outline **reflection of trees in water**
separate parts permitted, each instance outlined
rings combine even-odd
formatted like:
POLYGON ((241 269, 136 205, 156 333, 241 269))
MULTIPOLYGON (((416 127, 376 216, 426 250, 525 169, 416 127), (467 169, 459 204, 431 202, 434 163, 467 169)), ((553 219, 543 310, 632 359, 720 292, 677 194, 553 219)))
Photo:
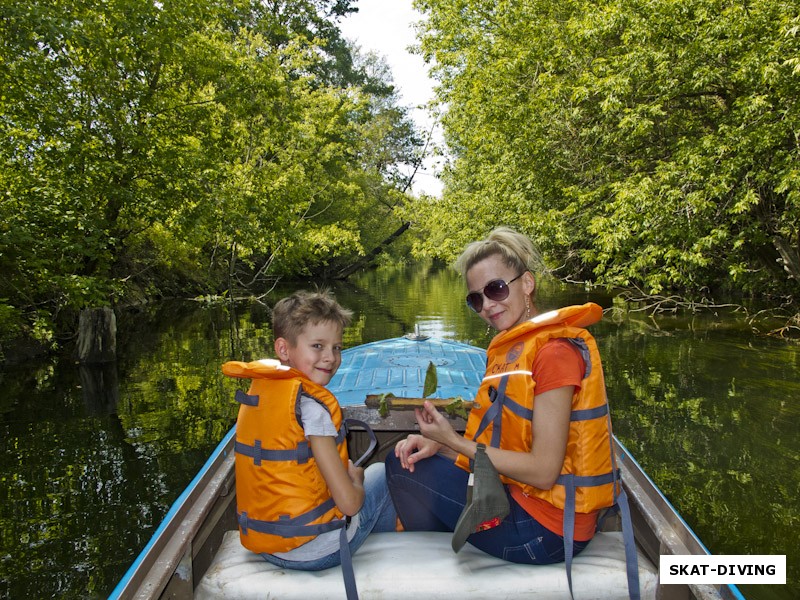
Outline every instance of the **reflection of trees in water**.
POLYGON ((98 413, 91 412, 96 406, 86 406, 77 382, 77 373, 64 364, 58 372, 69 375, 52 378, 47 385, 29 387, 24 402, 29 410, 15 412, 18 420, 4 429, 4 444, 8 449, 1 457, 0 509, 4 555, 1 574, 3 597, 77 597, 79 589, 84 594, 100 596, 107 593, 108 582, 116 578, 129 562, 129 554, 119 549, 142 547, 166 511, 170 493, 164 476, 151 457, 139 453, 127 443, 119 421, 101 407, 98 413), (131 518, 136 519, 137 527, 130 527, 131 518))
POLYGON ((119 392, 116 361, 97 365, 78 365, 80 377, 82 394, 88 414, 96 416, 115 413, 119 397, 119 392))
POLYGON ((796 528, 785 527, 800 520, 797 496, 800 477, 796 469, 798 455, 797 436, 788 412, 799 412, 793 401, 800 389, 795 369, 798 351, 764 337, 745 345, 743 336, 733 328, 726 331, 717 329, 675 330, 660 336, 640 335, 627 326, 607 333, 601 341, 616 432, 712 551, 731 554, 789 554, 800 542, 796 528))
MULTIPOLYGON (((413 330, 415 324, 407 322, 406 317, 397 313, 393 307, 398 305, 387 301, 387 291, 384 286, 364 285, 358 285, 348 280, 336 283, 334 290, 338 301, 345 306, 359 306, 359 312, 366 312, 372 315, 380 315, 380 319, 386 328, 387 337, 396 337, 413 330)), ((363 343, 364 330, 362 326, 361 336, 356 344, 363 343)), ((367 325, 361 320, 362 325, 367 325)))

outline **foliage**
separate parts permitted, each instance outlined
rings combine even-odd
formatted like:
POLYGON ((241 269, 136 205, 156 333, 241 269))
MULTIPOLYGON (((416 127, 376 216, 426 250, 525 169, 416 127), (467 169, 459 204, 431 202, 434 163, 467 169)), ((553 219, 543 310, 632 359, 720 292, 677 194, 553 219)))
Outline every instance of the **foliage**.
POLYGON ((438 376, 436 366, 431 360, 428 365, 425 376, 422 397, 424 398, 428 397, 435 393, 438 387, 438 376))
POLYGON ((466 420, 473 405, 471 401, 467 402, 462 397, 458 396, 444 406, 445 413, 452 417, 459 417, 466 420))
POLYGON ((390 399, 395 397, 393 393, 389 392, 379 394, 378 401, 378 407, 377 409, 379 414, 382 418, 386 418, 389 414, 389 403, 390 399))
POLYGON ((336 21, 352 10, 350 0, 286 0, 275 2, 184 0, 144 3, 131 0, 15 3, 3 0, 0 10, 0 132, 6 142, 0 148, 0 297, 29 316, 39 310, 54 317, 88 306, 106 305, 130 298, 217 292, 227 288, 255 287, 287 274, 320 274, 334 264, 351 262, 400 225, 392 215, 395 205, 407 201, 396 169, 398 162, 413 160, 419 141, 406 111, 399 106, 387 72, 372 67, 381 61, 362 57, 342 39, 336 21))
POLYGON ((449 108, 442 124, 451 153, 443 199, 420 206, 418 222, 435 224, 417 252, 449 259, 466 243, 500 224, 515 226, 534 237, 559 275, 616 285, 637 286, 650 293, 679 292, 695 298, 726 290, 797 295, 800 276, 800 177, 797 136, 800 129, 800 16, 794 3, 768 0, 739 3, 705 0, 566 1, 489 2, 485 0, 418 0, 415 5, 428 15, 422 29, 421 48, 439 82, 437 102, 449 108))

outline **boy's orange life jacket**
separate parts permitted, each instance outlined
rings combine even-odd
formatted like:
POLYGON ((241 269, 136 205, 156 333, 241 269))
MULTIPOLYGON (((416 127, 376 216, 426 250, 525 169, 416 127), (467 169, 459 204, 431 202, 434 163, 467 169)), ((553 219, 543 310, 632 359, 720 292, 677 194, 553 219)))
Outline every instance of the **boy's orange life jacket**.
POLYGON ((344 515, 336 506, 313 456, 299 419, 301 392, 316 399, 327 409, 339 433, 336 442, 343 465, 347 468, 348 455, 341 409, 335 397, 325 388, 314 383, 300 372, 282 365, 276 359, 249 362, 226 362, 222 368, 224 374, 232 377, 253 379, 248 393, 237 390, 236 399, 241 403, 236 426, 235 457, 237 507, 241 544, 252 551, 259 553, 285 552, 300 546, 323 532, 341 528, 345 525, 344 515))
MULTIPOLYGON (((539 315, 494 337, 487 351, 487 370, 468 419, 465 436, 487 445, 515 451, 530 452, 532 445, 532 423, 534 416, 535 382, 531 374, 534 356, 547 341, 558 338, 567 338, 581 353, 587 368, 580 388, 572 398, 572 412, 566 454, 561 474, 553 488, 546 491, 501 475, 503 482, 520 486, 527 495, 538 497, 561 509, 572 505, 572 511, 586 513, 613 505, 618 481, 613 462, 612 440, 604 380, 599 353, 595 340, 583 327, 599 321, 602 316, 602 308, 592 302, 581 306, 573 306, 539 315)), ((456 463, 465 470, 470 470, 470 460, 460 454, 456 463)))

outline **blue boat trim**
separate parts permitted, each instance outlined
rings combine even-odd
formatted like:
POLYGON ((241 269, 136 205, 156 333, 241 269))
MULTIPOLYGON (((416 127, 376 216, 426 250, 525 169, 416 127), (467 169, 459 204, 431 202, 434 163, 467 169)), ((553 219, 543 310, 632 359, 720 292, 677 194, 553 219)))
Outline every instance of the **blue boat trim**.
POLYGON ((108 597, 108 600, 117 600, 144 559, 164 532, 168 525, 181 510, 203 478, 209 472, 220 456, 224 457, 235 436, 235 424, 224 437, 189 484, 174 502, 151 537, 147 544, 139 554, 126 573, 108 597))

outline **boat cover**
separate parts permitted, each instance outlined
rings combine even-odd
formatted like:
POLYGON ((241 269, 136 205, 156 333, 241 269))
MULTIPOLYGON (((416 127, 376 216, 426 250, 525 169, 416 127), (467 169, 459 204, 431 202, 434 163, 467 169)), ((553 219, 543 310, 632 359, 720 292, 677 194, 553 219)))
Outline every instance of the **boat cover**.
MULTIPOLYGON (((570 596, 564 564, 534 566, 509 563, 485 554, 468 544, 456 555, 449 546, 452 534, 433 532, 372 533, 352 558, 359 595, 363 599, 379 598, 383 600, 465 598, 518 599, 533 597, 570 600, 570 596)), ((340 567, 317 572, 289 571, 273 566, 241 546, 237 531, 226 532, 220 551, 195 591, 196 599, 227 599, 245 600, 251 598, 310 599, 344 599, 345 593, 340 567)), ((625 557, 622 538, 620 532, 600 532, 573 562, 573 591, 576 600, 624 600, 628 598, 625 557)), ((655 599, 658 577, 657 568, 640 551, 639 556, 641 599, 655 599)))
POLYGON ((361 345, 343 351, 341 365, 327 387, 335 395, 342 406, 363 405, 367 395, 385 392, 390 392, 399 397, 422 397, 426 373, 430 363, 436 365, 438 388, 430 397, 447 398, 459 396, 466 400, 472 400, 481 383, 486 366, 486 352, 482 349, 454 341, 434 337, 417 339, 405 337, 388 339, 361 345))

